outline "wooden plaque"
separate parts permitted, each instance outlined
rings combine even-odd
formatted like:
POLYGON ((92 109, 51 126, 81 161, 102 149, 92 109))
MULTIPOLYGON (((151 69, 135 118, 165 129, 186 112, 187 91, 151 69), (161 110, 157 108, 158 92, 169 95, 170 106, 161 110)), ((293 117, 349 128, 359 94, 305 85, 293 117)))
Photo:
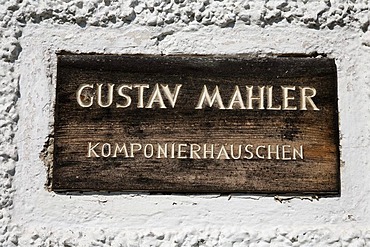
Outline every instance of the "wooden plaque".
POLYGON ((339 150, 336 65, 333 59, 323 58, 290 57, 253 58, 240 56, 186 56, 58 54, 55 118, 54 164, 52 170, 52 190, 57 191, 137 191, 187 193, 244 193, 331 194, 338 195, 340 191, 339 170, 339 150))

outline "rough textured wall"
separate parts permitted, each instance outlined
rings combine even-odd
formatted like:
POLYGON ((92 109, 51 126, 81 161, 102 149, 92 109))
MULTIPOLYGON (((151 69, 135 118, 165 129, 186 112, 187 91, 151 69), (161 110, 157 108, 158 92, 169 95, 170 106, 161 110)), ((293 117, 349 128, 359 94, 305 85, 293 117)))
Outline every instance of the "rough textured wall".
POLYGON ((90 1, 60 1, 2 0, 0 4, 0 237, 0 245, 5 246, 244 246, 364 246, 370 243, 370 223, 369 147, 369 64, 370 58, 369 1, 243 1, 233 0, 217 1, 211 0, 199 1, 185 0, 145 1, 141 0, 125 1, 100 0, 90 1), (338 198, 288 198, 239 195, 222 196, 134 195, 57 195, 44 189, 47 170, 38 156, 52 132, 52 109, 55 68, 55 52, 60 50, 117 53, 199 53, 222 54, 247 53, 261 55, 280 53, 305 53, 313 55, 325 54, 336 59, 338 71, 342 172, 342 195, 338 198))

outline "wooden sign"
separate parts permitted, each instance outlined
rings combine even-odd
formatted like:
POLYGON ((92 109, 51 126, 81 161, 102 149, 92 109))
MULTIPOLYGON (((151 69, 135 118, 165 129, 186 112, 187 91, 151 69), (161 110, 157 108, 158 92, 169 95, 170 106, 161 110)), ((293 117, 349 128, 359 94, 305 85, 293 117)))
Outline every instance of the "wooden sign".
POLYGON ((333 59, 288 57, 264 58, 201 56, 110 55, 84 55, 62 54, 58 56, 55 114, 55 130, 54 163, 52 171, 52 190, 57 191, 138 191, 194 193, 240 193, 339 194, 339 151, 336 66, 333 59))

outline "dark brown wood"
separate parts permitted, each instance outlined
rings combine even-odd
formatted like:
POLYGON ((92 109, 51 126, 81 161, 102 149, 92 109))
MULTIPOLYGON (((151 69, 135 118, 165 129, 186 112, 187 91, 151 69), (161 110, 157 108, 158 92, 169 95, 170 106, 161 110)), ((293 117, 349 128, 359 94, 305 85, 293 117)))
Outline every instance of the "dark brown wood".
POLYGON ((288 57, 266 58, 199 56, 109 55, 81 55, 66 54, 58 56, 58 63, 55 114, 54 162, 52 172, 52 190, 57 191, 132 191, 198 193, 230 193, 235 192, 248 193, 331 194, 338 195, 340 191, 339 172, 339 148, 336 65, 333 59, 288 57), (239 86, 242 99, 246 105, 247 86, 253 86, 253 97, 258 96, 258 86, 264 86, 264 109, 258 109, 258 102, 254 101, 253 109, 240 109, 238 101, 233 103, 233 109, 219 109, 217 104, 195 109, 205 84, 211 95, 217 85, 226 108, 234 94, 235 86, 239 86), (267 86, 273 87, 273 106, 282 105, 283 87, 294 86, 296 90, 289 90, 289 107, 297 106, 297 110, 267 110, 267 86), (316 88, 316 95, 311 98, 319 110, 315 112, 313 105, 306 102, 307 110, 300 109, 300 87, 316 88), (108 84, 114 85, 112 106, 100 107, 97 102, 97 84, 102 84, 102 102, 107 104, 108 84), (121 149, 124 143, 129 151, 132 143, 140 144, 143 149, 134 153, 134 157, 127 157, 122 150, 114 158, 113 151, 117 144, 121 149), (154 102, 151 108, 145 108, 157 84, 166 107, 161 109, 158 102, 154 102), (173 94, 176 84, 182 84, 173 109, 161 85, 167 85, 173 94), (132 99, 131 106, 118 109, 116 103, 123 105, 128 102, 115 90, 124 83, 133 88, 121 90, 132 99), (157 158, 158 144, 170 148, 173 143, 177 151, 172 159, 170 150, 167 157, 157 158), (95 88, 85 88, 80 96, 82 104, 88 104, 93 96, 92 107, 83 107, 78 104, 76 93, 82 84, 90 84, 95 88), (139 90, 137 84, 149 84, 149 89, 143 88, 143 108, 138 108, 139 90), (204 145, 210 150, 214 144, 214 159, 209 155, 204 158, 204 145), (278 144, 279 159, 270 151, 271 159, 267 159, 269 144, 273 152, 278 144), (147 159, 144 155, 144 147, 147 143, 154 146, 154 156, 150 157, 150 145, 147 145, 147 159), (198 160, 194 153, 191 159, 190 145, 195 149, 201 147, 198 160), (293 160, 293 149, 299 150, 302 145, 303 159, 297 154, 293 160), (231 143, 233 147, 235 159, 231 157, 231 143), (180 143, 184 152, 177 153, 180 143), (238 158, 239 144, 243 154, 238 158), (258 158, 256 149, 260 145, 258 154, 265 158, 258 158), (282 159, 283 147, 287 157, 282 159), (247 148, 253 155, 245 151, 247 145, 252 145, 247 148))

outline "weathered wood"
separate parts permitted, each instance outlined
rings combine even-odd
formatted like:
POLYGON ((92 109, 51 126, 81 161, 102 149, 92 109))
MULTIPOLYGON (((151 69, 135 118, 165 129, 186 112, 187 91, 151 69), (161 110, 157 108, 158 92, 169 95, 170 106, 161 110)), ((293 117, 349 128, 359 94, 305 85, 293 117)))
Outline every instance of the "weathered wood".
POLYGON ((139 191, 164 192, 215 193, 247 192, 252 193, 292 193, 339 194, 339 151, 336 66, 333 59, 323 58, 299 58, 295 57, 267 58, 194 56, 106 55, 66 55, 58 55, 57 89, 56 93, 54 161, 52 175, 52 190, 59 191, 139 191), (205 84, 210 95, 217 85, 224 107, 233 109, 220 109, 220 103, 209 107, 206 103, 198 106, 205 84), (243 104, 247 108, 248 92, 246 86, 253 87, 253 97, 258 97, 259 87, 265 86, 263 108, 257 100, 253 100, 253 109, 241 109, 243 104), (98 84, 102 84, 102 104, 108 104, 108 84, 114 85, 112 104, 108 107, 100 107, 97 101, 98 84), (289 109, 297 106, 297 110, 270 110, 266 108, 284 107, 284 90, 288 91, 285 95, 289 109), (307 110, 302 108, 302 91, 304 87, 311 88, 304 92, 311 97, 313 105, 306 96, 304 100, 307 110), (176 84, 181 85, 173 108, 169 98, 174 97, 176 84), (157 150, 158 144, 163 148, 167 145, 168 151, 167 158, 157 150), (268 87, 272 87, 272 106, 268 107, 268 87), (236 84, 239 88, 243 103, 237 101, 236 84), (141 150, 131 154, 130 144, 137 150, 141 144, 141 150), (163 104, 155 93, 156 85, 163 100, 163 104), (131 97, 131 105, 122 108, 129 103, 122 93, 131 97), (83 84, 90 85, 82 90, 80 95, 76 94, 83 84), (170 94, 166 96, 164 85, 168 85, 170 94), (279 158, 273 153, 278 144, 279 158), (120 92, 116 91, 121 85, 128 85, 120 92), (203 152, 205 144, 208 151, 214 148, 214 152, 203 152), (121 150, 114 155, 116 144, 121 150), (243 151, 238 159, 239 144, 243 151), (128 155, 124 151, 122 144, 126 144, 128 155), (173 144, 176 150, 172 155, 171 150, 173 144), (154 150, 150 157, 151 144, 154 150), (303 150, 303 159, 298 153, 303 150), (150 88, 144 88, 143 84, 148 84, 150 88), (314 97, 312 87, 317 91, 314 97), (271 159, 268 159, 269 145, 271 159), (141 103, 140 89, 143 93, 141 103), (153 101, 150 105, 151 94, 153 101), (194 150, 199 150, 195 155, 194 150))

